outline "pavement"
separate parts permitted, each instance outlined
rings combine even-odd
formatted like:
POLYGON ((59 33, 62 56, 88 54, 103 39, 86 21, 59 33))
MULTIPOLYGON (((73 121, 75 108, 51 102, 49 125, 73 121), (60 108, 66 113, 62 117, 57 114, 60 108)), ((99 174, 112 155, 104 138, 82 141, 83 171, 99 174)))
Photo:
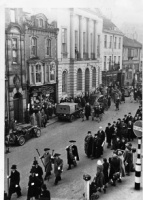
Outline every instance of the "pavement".
MULTIPOLYGON (((35 138, 27 141, 25 145, 20 147, 12 147, 10 154, 5 154, 5 161, 8 156, 10 159, 10 165, 16 163, 21 174, 21 184, 22 192, 23 196, 18 200, 26 200, 26 195, 28 179, 30 167, 32 165, 34 156, 37 156, 37 153, 34 148, 38 148, 40 152, 43 152, 43 148, 49 147, 57 152, 61 153, 61 157, 64 162, 64 171, 62 174, 62 180, 55 188, 53 185, 54 181, 54 177, 53 173, 49 182, 46 182, 47 187, 51 193, 51 200, 84 200, 83 195, 84 191, 84 187, 83 174, 86 173, 90 174, 92 178, 96 172, 96 166, 97 160, 87 159, 84 152, 83 146, 83 142, 86 134, 88 130, 91 130, 93 134, 97 131, 99 126, 106 127, 108 122, 112 122, 118 118, 123 118, 124 114, 127 114, 130 110, 134 116, 134 114, 138 107, 138 103, 130 103, 128 97, 126 103, 122 103, 120 106, 120 111, 115 111, 115 107, 113 103, 111 107, 104 115, 102 121, 98 123, 90 119, 89 121, 81 122, 81 119, 78 119, 71 123, 69 122, 61 122, 57 121, 57 117, 50 119, 48 124, 46 128, 42 128, 42 134, 40 138, 35 138), (67 146, 70 139, 76 139, 80 157, 77 168, 73 169, 69 171, 66 170, 67 166, 66 154, 65 147, 67 146)), ((114 200, 141 200, 143 194, 142 183, 141 188, 138 192, 134 189, 134 185, 135 173, 131 173, 131 175, 124 177, 122 183, 117 183, 117 187, 109 186, 107 189, 107 194, 99 193, 99 199, 114 200)), ((104 157, 110 158, 112 151, 105 146, 104 151, 104 157)), ((137 147, 137 138, 133 143, 133 147, 137 147)), ((14 193, 11 200, 17 199, 14 193)), ((5 180, 5 189, 7 192, 6 182, 5 180)), ((40 166, 41 164, 39 160, 40 166)), ((136 153, 135 156, 136 159, 136 153)))

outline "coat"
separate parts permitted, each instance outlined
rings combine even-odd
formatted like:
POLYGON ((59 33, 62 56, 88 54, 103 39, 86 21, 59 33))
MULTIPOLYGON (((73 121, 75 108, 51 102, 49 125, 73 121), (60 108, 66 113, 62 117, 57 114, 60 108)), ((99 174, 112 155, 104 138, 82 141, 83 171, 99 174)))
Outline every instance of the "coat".
POLYGON ((117 172, 120 172, 121 167, 121 163, 119 158, 117 157, 112 157, 110 163, 110 167, 109 178, 112 179, 113 179, 113 175, 117 172))
POLYGON ((51 172, 52 168, 52 163, 51 154, 47 153, 49 154, 44 153, 44 155, 40 158, 44 158, 44 160, 45 172, 51 172))
POLYGON ((49 190, 45 189, 47 190, 42 191, 40 195, 40 199, 38 200, 50 200, 51 198, 49 190))
POLYGON ((104 184, 104 175, 102 171, 96 173, 96 177, 94 179, 95 184, 98 189, 98 187, 102 188, 104 184))
POLYGON ((105 131, 107 139, 107 143, 111 143, 112 133, 112 129, 111 131, 112 127, 106 127, 105 131))
POLYGON ((54 161, 54 172, 56 177, 61 175, 63 168, 63 160, 60 158, 55 158, 54 161))
POLYGON ((37 119, 37 124, 40 128, 41 127, 42 117, 41 113, 38 112, 36 115, 37 119))
POLYGON ((86 105, 85 108, 85 116, 90 116, 91 114, 91 109, 90 105, 86 105))
POLYGON ((109 179, 108 171, 109 167, 109 163, 108 162, 104 162, 103 165, 103 171, 105 184, 108 183, 109 179))
POLYGON ((40 189, 41 183, 39 179, 34 175, 35 176, 30 175, 29 178, 28 187, 28 191, 27 196, 30 197, 36 197, 40 195, 40 189))
POLYGON ((37 167, 34 166, 33 168, 36 176, 40 178, 41 180, 43 175, 43 170, 41 166, 37 165, 39 166, 37 167))
POLYGON ((11 172, 11 174, 9 178, 10 178, 10 189, 9 187, 10 193, 14 193, 18 190, 22 190, 21 189, 19 185, 20 181, 20 174, 16 169, 15 172, 11 172), (15 186, 18 185, 18 187, 15 186))
POLYGON ((32 114, 30 117, 30 119, 31 125, 35 126, 36 124, 36 119, 35 115, 32 114))
POLYGON ((85 138, 84 143, 84 148, 85 152, 88 157, 92 154, 92 147, 93 139, 92 135, 90 136, 87 135, 85 138))
POLYGON ((93 138, 92 149, 92 157, 97 158, 99 158, 100 157, 102 153, 102 149, 101 145, 102 143, 101 138, 99 138, 98 136, 93 138))
POLYGON ((72 164, 74 164, 75 158, 76 156, 78 162, 79 160, 78 150, 76 145, 72 145, 72 147, 70 144, 70 146, 66 148, 67 152, 67 160, 69 165, 72 164))

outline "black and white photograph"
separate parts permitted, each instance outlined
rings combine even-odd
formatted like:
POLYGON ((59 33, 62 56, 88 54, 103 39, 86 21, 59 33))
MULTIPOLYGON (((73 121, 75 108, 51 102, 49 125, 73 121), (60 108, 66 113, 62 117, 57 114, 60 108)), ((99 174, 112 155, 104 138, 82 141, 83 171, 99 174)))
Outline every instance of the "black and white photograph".
POLYGON ((143 135, 142 126, 142 82, 143 60, 143 0, 79 0, 75 1, 55 0, 27 1, 6 0, 0 3, 0 50, 1 63, 0 86, 1 95, 0 99, 1 121, 1 163, 0 167, 1 173, 1 199, 6 200, 104 200, 143 200, 143 150, 142 139, 143 135))

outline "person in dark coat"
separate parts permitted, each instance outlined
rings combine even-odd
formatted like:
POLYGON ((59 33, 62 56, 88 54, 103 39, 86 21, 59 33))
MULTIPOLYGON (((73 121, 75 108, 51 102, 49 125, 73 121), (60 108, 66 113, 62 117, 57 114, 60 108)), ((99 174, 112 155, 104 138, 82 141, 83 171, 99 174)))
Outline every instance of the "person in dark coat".
POLYGON ((33 165, 33 169, 36 177, 38 177, 41 181, 41 186, 43 183, 43 176, 42 178, 43 174, 43 170, 41 166, 39 166, 37 160, 34 160, 33 165))
POLYGON ((121 123, 122 123, 122 128, 121 135, 121 139, 122 137, 127 138, 128 128, 127 130, 127 125, 124 121, 124 118, 121 123))
POLYGON ((39 126, 41 129, 42 123, 42 116, 40 111, 40 109, 36 115, 38 128, 39 126))
POLYGON ((128 119, 127 115, 124 115, 124 123, 128 124, 128 119))
POLYGON ((126 144, 126 148, 124 154, 123 153, 125 167, 126 175, 130 176, 130 173, 133 167, 133 154, 131 150, 131 146, 128 144, 126 144))
POLYGON ((121 140, 121 145, 120 149, 123 150, 125 150, 126 146, 125 146, 127 141, 123 136, 121 140))
POLYGON ((107 148, 110 148, 111 146, 112 132, 111 128, 112 128, 110 123, 108 123, 108 125, 105 130, 105 132, 107 140, 106 142, 108 143, 107 148))
POLYGON ((111 159, 110 160, 110 167, 109 176, 109 180, 111 180, 112 185, 115 186, 116 186, 116 182, 117 178, 116 177, 117 173, 118 173, 120 178, 120 173, 121 165, 120 167, 121 163, 120 160, 117 155, 115 151, 113 151, 113 155, 111 159))
POLYGON ((55 180, 54 184, 57 185, 60 180, 61 182, 61 174, 63 170, 63 161, 59 156, 61 155, 57 153, 55 153, 54 158, 54 166, 55 180))
POLYGON ((129 123, 129 121, 133 121, 133 117, 131 116, 131 112, 129 112, 127 117, 128 121, 129 123))
POLYGON ((44 149, 45 153, 44 152, 43 156, 40 157, 40 159, 44 158, 44 162, 45 170, 46 174, 45 172, 45 176, 44 180, 48 179, 49 180, 51 174, 52 168, 52 163, 51 154, 49 152, 50 149, 48 148, 46 148, 44 149))
POLYGON ((116 150, 121 148, 121 141, 119 137, 118 138, 117 136, 114 144, 114 148, 112 149, 116 150))
POLYGON ((46 184, 43 184, 41 188, 41 190, 40 199, 38 200, 51 200, 51 197, 50 192, 51 191, 47 190, 46 184))
POLYGON ((105 132, 104 132, 102 127, 100 125, 98 132, 97 132, 99 139, 100 137, 101 146, 100 144, 101 152, 101 156, 103 153, 103 147, 105 143, 105 132))
POLYGON ((68 141, 72 144, 66 147, 67 154, 67 158, 68 164, 69 166, 67 170, 70 170, 71 169, 71 165, 77 166, 77 162, 75 161, 79 161, 79 158, 77 146, 73 144, 77 141, 71 140, 72 141, 68 141))
POLYGON ((108 108, 110 108, 111 104, 111 96, 109 94, 107 98, 108 102, 108 108))
POLYGON ((132 140, 132 142, 134 138, 133 125, 132 121, 129 119, 128 124, 128 132, 127 136, 128 134, 127 138, 128 136, 128 141, 132 140))
POLYGON ((119 106, 120 100, 119 95, 115 101, 116 110, 119 110, 119 106))
POLYGON ((102 154, 102 146, 101 148, 102 143, 101 139, 98 135, 98 133, 95 133, 93 138, 92 149, 92 154, 91 158, 92 160, 96 158, 99 158, 102 154))
POLYGON ((116 124, 117 130, 117 134, 116 134, 120 139, 122 135, 122 126, 121 119, 119 117, 116 124))
POLYGON ((16 165, 12 165, 11 170, 11 174, 8 178, 10 179, 9 196, 9 200, 10 200, 13 193, 17 193, 17 198, 18 198, 23 195, 21 194, 20 181, 20 174, 17 170, 17 169, 16 165))
POLYGON ((106 158, 103 158, 103 172, 104 176, 105 186, 109 181, 109 173, 108 172, 109 168, 109 164, 106 158))
POLYGON ((87 102, 85 106, 85 115, 87 120, 89 120, 89 116, 91 116, 91 108, 88 102, 87 102))
POLYGON ((88 131, 86 138, 85 136, 84 145, 84 149, 86 154, 88 158, 92 155, 92 149, 93 137, 91 133, 91 131, 88 131))
POLYGON ((35 176, 34 170, 33 167, 30 171, 30 173, 28 185, 27 200, 29 200, 33 197, 35 197, 35 199, 38 199, 41 192, 41 182, 38 177, 35 176))

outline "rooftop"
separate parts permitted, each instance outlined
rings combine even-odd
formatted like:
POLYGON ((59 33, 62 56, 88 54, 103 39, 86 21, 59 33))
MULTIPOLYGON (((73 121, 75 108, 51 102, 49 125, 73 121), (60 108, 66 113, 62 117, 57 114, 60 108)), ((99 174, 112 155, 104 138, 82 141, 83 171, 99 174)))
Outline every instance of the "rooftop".
POLYGON ((142 48, 142 44, 137 41, 137 40, 129 38, 125 36, 123 38, 123 46, 134 47, 138 48, 142 48))

